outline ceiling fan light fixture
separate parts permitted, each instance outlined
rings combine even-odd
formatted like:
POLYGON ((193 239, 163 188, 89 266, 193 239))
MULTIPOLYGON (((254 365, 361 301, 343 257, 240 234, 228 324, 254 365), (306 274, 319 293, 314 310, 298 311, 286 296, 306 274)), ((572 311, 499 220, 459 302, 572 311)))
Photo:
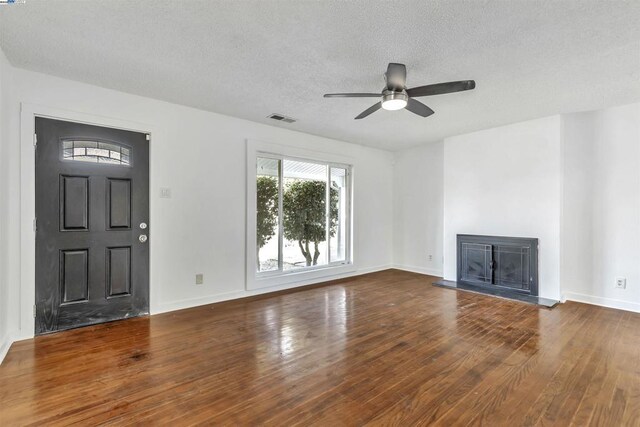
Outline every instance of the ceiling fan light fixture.
POLYGON ((382 107, 383 109, 391 111, 398 110, 405 108, 407 104, 407 100, 397 99, 393 99, 391 100, 387 100, 382 102, 382 107))
MULTIPOLYGON (((454 81, 427 85, 409 88, 406 87, 406 65, 398 63, 388 63, 387 71, 384 75, 386 84, 382 91, 382 96, 380 100, 354 118, 356 121, 367 117, 381 109, 388 110, 397 110, 404 109, 421 117, 428 117, 434 114, 434 111, 426 105, 416 100, 415 97, 438 95, 458 92, 475 89, 475 81, 469 80, 454 81)), ((331 93, 323 95, 326 98, 378 98, 380 94, 367 92, 369 93, 331 93)))
POLYGON ((381 105, 383 109, 392 111, 402 109, 406 107, 408 100, 408 96, 405 91, 400 92, 388 91, 384 91, 382 99, 382 103, 381 105))

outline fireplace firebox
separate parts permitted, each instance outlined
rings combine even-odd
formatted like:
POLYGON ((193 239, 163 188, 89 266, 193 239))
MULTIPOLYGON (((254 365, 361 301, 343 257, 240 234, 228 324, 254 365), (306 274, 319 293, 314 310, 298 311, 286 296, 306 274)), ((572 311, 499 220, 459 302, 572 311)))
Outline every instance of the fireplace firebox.
POLYGON ((524 295, 538 296, 538 239, 532 238, 489 236, 458 234, 457 239, 457 280, 458 284, 483 288, 498 289, 524 295))

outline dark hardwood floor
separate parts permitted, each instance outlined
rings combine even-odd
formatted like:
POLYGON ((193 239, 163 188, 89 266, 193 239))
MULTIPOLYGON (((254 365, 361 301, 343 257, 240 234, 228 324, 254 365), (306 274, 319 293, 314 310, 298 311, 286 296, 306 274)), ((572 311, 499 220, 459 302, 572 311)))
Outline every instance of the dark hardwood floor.
POLYGON ((392 269, 324 286, 207 306, 69 331, 15 343, 0 368, 0 425, 103 424, 349 425, 376 424, 407 425, 599 425, 608 426, 640 424, 640 314, 569 302, 550 310, 512 301, 430 286, 434 278, 392 269))

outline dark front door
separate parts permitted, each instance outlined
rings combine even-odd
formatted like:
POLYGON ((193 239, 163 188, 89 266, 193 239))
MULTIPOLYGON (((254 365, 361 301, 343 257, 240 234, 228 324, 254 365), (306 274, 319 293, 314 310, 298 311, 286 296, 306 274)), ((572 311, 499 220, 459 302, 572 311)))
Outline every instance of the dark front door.
POLYGON ((147 314, 149 310, 149 245, 148 241, 149 195, 149 152, 146 134, 43 118, 36 118, 36 282, 35 333, 40 334, 147 314))

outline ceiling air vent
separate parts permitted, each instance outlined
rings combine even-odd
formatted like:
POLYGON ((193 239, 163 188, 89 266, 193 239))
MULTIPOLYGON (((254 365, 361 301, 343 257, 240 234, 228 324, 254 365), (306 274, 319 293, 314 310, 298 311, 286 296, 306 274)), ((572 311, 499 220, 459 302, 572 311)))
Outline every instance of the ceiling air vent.
POLYGON ((281 121, 287 123, 292 123, 296 121, 297 120, 282 114, 274 113, 266 117, 279 121, 281 121))

